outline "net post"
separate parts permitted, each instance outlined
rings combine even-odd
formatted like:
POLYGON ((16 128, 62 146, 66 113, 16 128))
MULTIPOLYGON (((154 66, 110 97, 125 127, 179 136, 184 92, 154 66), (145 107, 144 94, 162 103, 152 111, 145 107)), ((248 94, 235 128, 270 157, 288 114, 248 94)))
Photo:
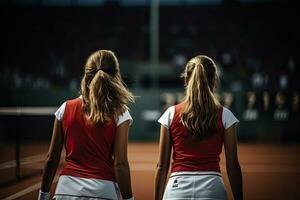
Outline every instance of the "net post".
POLYGON ((15 140, 16 144, 16 153, 15 151, 16 155, 16 179, 19 180, 21 179, 21 175, 20 170, 21 172, 20 161, 20 132, 19 134, 20 130, 20 124, 21 112, 19 112, 17 116, 19 117, 17 117, 16 130, 16 138, 15 136, 16 142, 15 140))

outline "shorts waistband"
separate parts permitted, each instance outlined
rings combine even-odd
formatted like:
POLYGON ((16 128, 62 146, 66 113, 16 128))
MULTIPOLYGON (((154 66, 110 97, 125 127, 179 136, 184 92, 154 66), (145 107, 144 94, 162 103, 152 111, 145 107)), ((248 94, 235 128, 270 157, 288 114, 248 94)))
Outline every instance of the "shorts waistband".
POLYGON ((212 171, 204 171, 206 172, 200 171, 202 172, 197 171, 193 172, 189 171, 182 171, 178 172, 174 172, 170 174, 170 178, 178 176, 209 176, 213 175, 214 176, 218 176, 222 177, 222 174, 218 172, 212 171))

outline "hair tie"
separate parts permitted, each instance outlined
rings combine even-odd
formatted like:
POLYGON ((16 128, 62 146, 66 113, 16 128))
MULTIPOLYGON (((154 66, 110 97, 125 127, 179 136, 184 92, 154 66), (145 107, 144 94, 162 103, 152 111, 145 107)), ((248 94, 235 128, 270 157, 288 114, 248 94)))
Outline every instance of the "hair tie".
POLYGON ((113 76, 117 73, 117 70, 115 68, 111 67, 110 67, 106 69, 104 69, 99 67, 99 69, 96 65, 95 70, 96 68, 96 72, 101 71, 110 75, 113 76))
POLYGON ((103 71, 101 67, 99 66, 95 66, 95 68, 97 71, 98 73, 99 70, 103 71))

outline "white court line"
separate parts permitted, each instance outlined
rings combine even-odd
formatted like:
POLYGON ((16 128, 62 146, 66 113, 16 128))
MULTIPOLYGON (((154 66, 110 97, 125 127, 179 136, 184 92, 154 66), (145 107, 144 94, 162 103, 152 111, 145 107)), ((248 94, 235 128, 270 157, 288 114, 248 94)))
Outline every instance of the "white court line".
POLYGON ((158 153, 128 153, 128 157, 129 161, 138 162, 156 162, 158 157, 158 153))
MULTIPOLYGON (((29 187, 25 188, 25 189, 18 192, 14 194, 3 199, 1 200, 12 200, 23 196, 29 193, 37 190, 40 189, 41 183, 42 182, 39 182, 29 187)), ((58 181, 59 175, 55 176, 55 177, 53 181, 53 183, 56 183, 58 181)))
POLYGON ((0 114, 11 115, 45 115, 49 115, 54 114, 58 107, 0 107, 0 114))
MULTIPOLYGON (((146 154, 138 154, 136 153, 129 156, 129 161, 132 162, 156 162, 152 159, 155 158, 156 158, 157 154, 150 153, 146 154)), ((45 161, 46 157, 46 154, 39 154, 37 155, 25 157, 21 159, 20 164, 23 165, 31 164, 43 161, 45 161)), ((0 170, 16 167, 16 160, 11 160, 13 161, 8 161, 0 164, 0 170)))
MULTIPOLYGON (((23 165, 30 164, 42 161, 44 161, 46 157, 46 154, 40 154, 36 155, 27 157, 21 159, 20 164, 23 165)), ((5 162, 0 164, 0 170, 16 167, 16 160, 12 160, 12 161, 5 162)))

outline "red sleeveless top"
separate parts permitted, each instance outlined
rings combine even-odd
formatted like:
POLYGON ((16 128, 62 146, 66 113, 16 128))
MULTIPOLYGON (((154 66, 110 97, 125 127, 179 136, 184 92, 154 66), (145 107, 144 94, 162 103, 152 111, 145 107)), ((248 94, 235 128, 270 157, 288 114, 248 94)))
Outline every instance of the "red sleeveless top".
POLYGON ((222 115, 223 109, 220 109, 218 116, 218 131, 212 135, 212 136, 201 141, 198 141, 189 134, 186 127, 182 123, 180 117, 181 111, 184 106, 184 102, 175 106, 175 111, 173 119, 169 129, 171 135, 173 148, 173 160, 171 172, 188 171, 213 171, 220 172, 220 168, 219 164, 220 160, 220 154, 222 151, 223 141, 223 137, 225 130, 222 121, 222 115))
POLYGON ((67 101, 62 121, 63 132, 65 140, 66 157, 66 161, 63 169, 60 175, 67 175, 86 178, 94 178, 112 181, 115 181, 113 162, 113 150, 116 127, 116 123, 113 119, 109 124, 102 126, 98 126, 93 124, 86 119, 82 111, 82 98, 76 98, 76 99, 67 101))

